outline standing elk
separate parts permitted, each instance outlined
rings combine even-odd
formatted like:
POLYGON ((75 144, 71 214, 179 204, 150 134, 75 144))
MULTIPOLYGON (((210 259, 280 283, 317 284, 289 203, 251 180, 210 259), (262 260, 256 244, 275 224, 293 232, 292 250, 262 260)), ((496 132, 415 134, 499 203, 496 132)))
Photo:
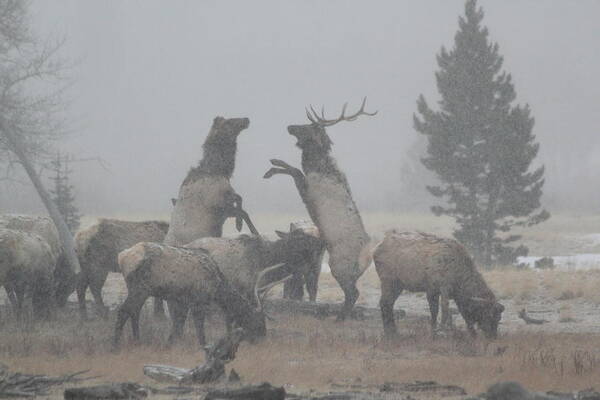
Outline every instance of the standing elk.
POLYGON ((15 297, 12 300, 17 317, 20 319, 24 298, 31 298, 34 317, 36 319, 48 319, 52 314, 54 307, 53 272, 56 264, 57 258, 51 247, 46 240, 37 234, 4 228, 0 228, 0 284, 13 291, 15 297))
POLYGON ((381 295, 380 304, 385 336, 392 337, 397 334, 393 313, 394 303, 403 290, 426 293, 430 309, 432 334, 436 328, 439 306, 441 301, 441 322, 443 326, 451 325, 451 316, 449 310, 449 300, 453 299, 466 323, 469 332, 475 337, 476 333, 474 326, 478 326, 488 338, 495 338, 504 307, 500 304, 485 282, 465 248, 457 241, 423 233, 391 231, 387 233, 383 241, 374 249, 373 256, 375 266, 381 282, 381 295))
MULTIPOLYGON (((118 263, 118 253, 140 242, 162 242, 165 236, 169 226, 166 222, 156 221, 145 221, 139 222, 110 219, 100 219, 97 223, 84 230, 78 232, 75 238, 76 250, 80 261, 81 271, 77 278, 77 294, 81 319, 87 319, 87 310, 85 298, 88 285, 94 298, 95 307, 99 315, 106 319, 108 310, 103 301, 102 294, 102 289, 105 283, 109 272, 121 272, 118 263)), ((59 295, 57 299, 65 302, 70 292, 59 295)))
MULTIPOLYGON (((53 275, 53 290, 57 305, 61 306, 59 299, 62 293, 73 290, 74 286, 73 274, 68 266, 65 262, 63 251, 58 232, 53 222, 50 218, 41 216, 14 214, 4 214, 0 216, 0 228, 9 229, 36 235, 42 238, 49 246, 56 261, 51 267, 53 275)), ((20 309, 24 295, 24 286, 8 283, 5 288, 13 310, 18 317, 20 313, 20 309)))
POLYGON ((310 124, 288 126, 288 133, 297 138, 297 145, 302 151, 302 171, 280 160, 273 159, 270 163, 274 166, 263 177, 269 178, 276 174, 291 175, 310 216, 324 239, 329 256, 329 263, 332 274, 344 292, 345 298, 338 320, 343 320, 349 316, 360 294, 355 283, 371 263, 370 239, 364 227, 362 219, 353 199, 349 185, 344 174, 338 167, 335 160, 330 154, 332 142, 324 129, 343 121, 352 121, 361 115, 373 116, 377 113, 368 113, 364 111, 366 100, 365 98, 359 111, 352 115, 345 116, 346 103, 339 117, 332 120, 326 119, 323 110, 320 116, 312 107, 307 113, 310 124))

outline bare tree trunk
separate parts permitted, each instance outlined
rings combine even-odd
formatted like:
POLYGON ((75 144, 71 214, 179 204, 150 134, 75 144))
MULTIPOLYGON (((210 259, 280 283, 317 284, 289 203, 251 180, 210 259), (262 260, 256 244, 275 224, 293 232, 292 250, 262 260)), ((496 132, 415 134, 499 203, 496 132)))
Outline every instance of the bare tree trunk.
POLYGON ((54 203, 34 168, 31 162, 24 151, 23 146, 18 136, 7 127, 3 121, 0 121, 0 130, 6 139, 9 146, 22 164, 55 225, 58 231, 60 240, 63 247, 65 258, 71 270, 74 274, 78 274, 81 270, 75 250, 73 237, 63 217, 54 203))

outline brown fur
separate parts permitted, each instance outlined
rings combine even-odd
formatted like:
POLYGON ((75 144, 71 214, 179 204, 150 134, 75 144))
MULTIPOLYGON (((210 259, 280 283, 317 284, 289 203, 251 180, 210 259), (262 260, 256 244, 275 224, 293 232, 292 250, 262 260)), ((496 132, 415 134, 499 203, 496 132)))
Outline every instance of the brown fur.
POLYGON ((432 316, 432 329, 435 329, 439 302, 441 296, 442 316, 442 324, 447 325, 451 323, 448 307, 448 300, 453 298, 470 331, 473 335, 475 323, 489 336, 495 336, 503 307, 497 302, 495 297, 476 268, 466 249, 457 241, 423 233, 407 232, 388 232, 385 238, 374 250, 373 257, 380 280, 382 293, 380 302, 385 334, 390 335, 397 333, 392 311, 394 302, 404 289, 413 292, 426 292, 432 316))
POLYGON ((203 157, 198 166, 190 170, 182 184, 171 215, 170 227, 164 241, 168 245, 181 246, 203 237, 218 237, 222 236, 223 225, 226 219, 232 216, 232 211, 239 197, 229 182, 235 167, 235 158, 237 147, 237 138, 241 131, 248 127, 249 122, 248 118, 235 118, 227 119, 218 117, 213 120, 213 125, 205 140, 203 157))
POLYGON ((252 304, 230 285, 213 259, 206 250, 175 247, 156 243, 142 242, 120 253, 118 260, 126 281, 128 292, 127 298, 119 308, 117 320, 115 327, 114 344, 118 344, 125 323, 130 317, 135 340, 139 339, 139 316, 142 305, 150 295, 167 299, 174 307, 170 309, 173 322, 170 341, 180 336, 188 309, 191 308, 195 323, 199 341, 204 344, 204 310, 211 301, 215 301, 223 308, 230 319, 238 322, 251 335, 264 335, 264 320, 253 311, 252 304))
POLYGON ((54 303, 53 290, 53 273, 56 262, 56 256, 47 242, 40 235, 11 229, 0 228, 0 286, 4 286, 15 293, 14 306, 18 317, 20 317, 24 297, 31 297, 35 317, 48 319, 53 310, 54 303))
POLYGON ((291 266, 290 270, 294 271, 292 278, 284 283, 283 296, 285 298, 297 300, 302 300, 304 296, 304 285, 306 288, 310 302, 316 301, 318 286, 318 282, 322 266, 322 263, 325 251, 325 243, 321 238, 318 228, 312 223, 307 221, 298 221, 290 224, 290 232, 299 231, 316 239, 312 247, 306 249, 305 256, 301 258, 297 265, 291 266))
POLYGON ((100 219, 99 222, 84 230, 77 233, 75 238, 77 251, 82 270, 77 279, 77 289, 80 311, 84 318, 87 314, 85 299, 86 290, 89 285, 94 298, 96 307, 101 315, 106 315, 106 308, 103 302, 101 291, 109 272, 120 272, 117 258, 119 253, 137 243, 145 241, 154 242, 162 242, 168 229, 168 223, 160 221, 147 221, 139 222, 110 219, 100 219))

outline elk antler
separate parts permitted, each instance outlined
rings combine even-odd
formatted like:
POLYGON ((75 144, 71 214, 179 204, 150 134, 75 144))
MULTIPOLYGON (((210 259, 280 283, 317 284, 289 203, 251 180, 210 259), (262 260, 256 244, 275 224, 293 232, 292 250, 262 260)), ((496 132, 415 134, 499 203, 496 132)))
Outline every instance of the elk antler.
POLYGON ((324 106, 321 110, 321 114, 320 116, 310 104, 310 111, 306 108, 306 113, 309 120, 314 124, 318 125, 322 127, 326 127, 331 126, 339 122, 344 121, 354 121, 358 116, 363 115, 372 116, 376 115, 378 111, 371 113, 364 111, 365 103, 366 105, 366 96, 363 100, 361 107, 355 114, 349 116, 345 116, 346 109, 347 107, 347 103, 344 104, 342 110, 341 115, 336 119, 329 120, 325 118, 324 111, 324 106))
POLYGON ((257 304, 257 311, 262 312, 263 308, 261 298, 259 295, 259 292, 263 292, 263 298, 266 291, 277 285, 286 281, 292 277, 292 274, 290 274, 284 278, 280 280, 270 283, 260 288, 260 283, 266 274, 272 271, 282 267, 286 265, 285 263, 280 263, 264 269, 259 274, 256 281, 254 289, 254 293, 257 304))

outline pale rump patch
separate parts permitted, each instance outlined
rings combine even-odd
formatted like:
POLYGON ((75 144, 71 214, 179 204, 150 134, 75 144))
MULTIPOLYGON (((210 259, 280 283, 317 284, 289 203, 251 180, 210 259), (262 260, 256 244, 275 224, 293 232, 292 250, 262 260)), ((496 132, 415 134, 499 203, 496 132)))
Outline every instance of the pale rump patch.
POLYGON ((321 236, 319 230, 316 225, 309 221, 304 220, 302 221, 298 221, 290 223, 290 232, 297 231, 299 230, 308 235, 312 236, 316 238, 320 238, 321 236))
POLYGON ((125 277, 135 270, 140 262, 144 259, 146 251, 145 250, 145 243, 139 243, 128 249, 121 251, 118 255, 118 264, 122 273, 125 277))

